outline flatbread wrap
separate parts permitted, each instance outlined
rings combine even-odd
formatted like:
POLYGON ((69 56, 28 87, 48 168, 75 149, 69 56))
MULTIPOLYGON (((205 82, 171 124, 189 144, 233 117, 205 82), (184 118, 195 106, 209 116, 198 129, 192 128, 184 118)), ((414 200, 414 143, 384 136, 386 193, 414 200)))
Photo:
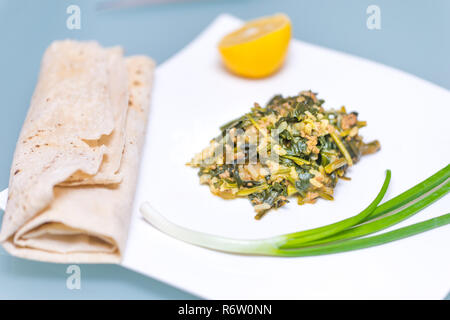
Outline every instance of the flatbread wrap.
POLYGON ((11 169, 8 198, 0 235, 0 240, 7 251, 15 256, 44 261, 66 263, 117 263, 121 260, 126 243, 146 126, 153 78, 154 63, 150 58, 143 56, 124 57, 121 47, 103 48, 95 42, 79 42, 67 40, 53 43, 44 54, 39 78, 24 125, 19 137, 11 169))

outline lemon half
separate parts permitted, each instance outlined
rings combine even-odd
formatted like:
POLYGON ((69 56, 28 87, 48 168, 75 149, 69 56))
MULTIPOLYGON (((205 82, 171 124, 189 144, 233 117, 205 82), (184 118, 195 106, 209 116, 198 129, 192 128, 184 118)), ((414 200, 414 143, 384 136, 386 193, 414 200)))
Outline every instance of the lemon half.
POLYGON ((284 14, 275 14, 275 15, 261 18, 247 22, 243 27, 225 36, 220 42, 218 46, 220 52, 225 66, 234 73, 244 77, 255 78, 259 78, 269 76, 278 70, 282 65, 285 59, 291 37, 291 23, 289 18, 284 14))

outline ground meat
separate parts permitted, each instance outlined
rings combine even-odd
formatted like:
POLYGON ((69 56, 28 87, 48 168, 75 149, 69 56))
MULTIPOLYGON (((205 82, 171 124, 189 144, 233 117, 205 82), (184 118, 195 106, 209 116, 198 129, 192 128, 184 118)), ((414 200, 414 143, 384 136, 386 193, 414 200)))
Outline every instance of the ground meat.
POLYGON ((346 130, 350 128, 355 125, 357 121, 357 117, 356 114, 352 113, 343 116, 341 122, 341 128, 344 130, 346 130))

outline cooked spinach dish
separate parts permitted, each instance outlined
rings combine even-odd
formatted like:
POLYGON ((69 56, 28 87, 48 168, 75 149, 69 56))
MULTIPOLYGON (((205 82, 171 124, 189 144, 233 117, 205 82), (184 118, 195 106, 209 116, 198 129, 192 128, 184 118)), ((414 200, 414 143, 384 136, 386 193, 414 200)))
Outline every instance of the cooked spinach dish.
POLYGON ((380 149, 380 143, 376 141, 365 143, 359 134, 359 130, 366 125, 366 121, 360 121, 356 112, 348 113, 344 106, 337 110, 326 110, 322 107, 324 100, 317 99, 317 94, 310 91, 303 91, 299 95, 285 98, 280 95, 275 96, 263 107, 256 103, 250 112, 222 126, 220 135, 212 140, 209 146, 193 158, 187 165, 199 168, 199 174, 201 184, 208 184, 212 193, 225 199, 233 199, 239 197, 247 197, 251 202, 256 212, 255 218, 259 219, 272 208, 278 208, 289 202, 288 198, 296 196, 298 205, 313 203, 319 198, 333 201, 333 191, 339 179, 350 180, 346 175, 346 170, 360 159, 362 155, 374 153, 380 149))

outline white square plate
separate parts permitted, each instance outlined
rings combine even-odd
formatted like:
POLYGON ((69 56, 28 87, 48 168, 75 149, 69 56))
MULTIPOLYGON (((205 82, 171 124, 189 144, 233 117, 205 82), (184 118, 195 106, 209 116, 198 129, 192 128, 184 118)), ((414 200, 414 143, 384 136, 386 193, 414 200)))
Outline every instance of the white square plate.
MULTIPOLYGON (((446 226, 417 236, 378 247, 335 255, 300 258, 281 258, 232 255, 195 247, 173 239, 161 233, 143 220, 138 209, 141 202, 148 201, 171 221, 195 230, 236 238, 258 238, 305 229, 337 221, 357 213, 371 201, 381 186, 386 168, 392 169, 392 180, 387 197, 391 197, 414 185, 448 164, 450 153, 448 127, 450 96, 448 91, 412 76, 376 63, 294 40, 285 67, 274 76, 263 80, 247 80, 236 77, 223 70, 216 46, 219 39, 243 23, 234 17, 222 15, 188 46, 157 69, 148 129, 129 240, 123 264, 127 267, 206 298, 267 298, 433 298, 442 299, 450 288, 450 227, 446 226), (293 95, 309 88, 325 99, 325 108, 345 106, 359 112, 360 119, 368 121, 368 127, 361 131, 366 140, 379 139, 383 147, 379 153, 364 158, 349 171, 351 182, 341 181, 336 188, 335 202, 319 201, 313 205, 299 206, 293 201, 277 211, 269 212, 261 221, 255 221, 253 209, 247 199, 227 201, 211 195, 208 187, 199 185, 197 171, 184 165, 194 154, 206 146, 211 138, 219 134, 220 125, 248 111, 255 101, 264 104, 275 94, 293 95)), ((424 220, 445 213, 450 208, 447 196, 397 227, 424 220)))

